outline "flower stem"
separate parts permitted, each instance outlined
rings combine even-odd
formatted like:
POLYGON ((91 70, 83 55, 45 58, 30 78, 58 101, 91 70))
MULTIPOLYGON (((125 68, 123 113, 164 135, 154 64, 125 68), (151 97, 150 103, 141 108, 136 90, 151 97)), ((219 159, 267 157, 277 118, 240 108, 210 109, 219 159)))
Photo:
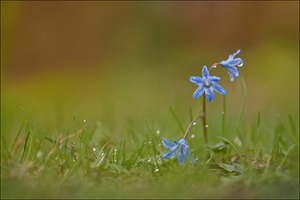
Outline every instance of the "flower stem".
POLYGON ((207 131, 206 116, 206 106, 205 93, 203 96, 203 106, 202 110, 203 114, 202 112, 203 118, 202 116, 203 123, 204 139, 205 144, 209 143, 208 142, 207 135, 207 131))
POLYGON ((183 139, 187 139, 186 138, 192 126, 195 122, 201 118, 203 118, 203 112, 202 114, 195 118, 189 125, 184 135, 183 139))
POLYGON ((216 68, 219 63, 215 63, 209 68, 209 72, 212 70, 210 69, 216 68))

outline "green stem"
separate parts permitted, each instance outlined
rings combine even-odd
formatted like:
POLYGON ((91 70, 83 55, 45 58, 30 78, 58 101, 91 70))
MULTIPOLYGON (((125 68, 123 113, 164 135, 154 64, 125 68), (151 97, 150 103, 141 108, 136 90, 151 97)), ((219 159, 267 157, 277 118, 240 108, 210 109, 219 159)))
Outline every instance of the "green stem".
POLYGON ((204 139, 205 144, 209 143, 208 142, 207 135, 207 130, 206 115, 206 107, 205 94, 203 94, 203 115, 202 113, 203 118, 202 116, 203 123, 204 139))

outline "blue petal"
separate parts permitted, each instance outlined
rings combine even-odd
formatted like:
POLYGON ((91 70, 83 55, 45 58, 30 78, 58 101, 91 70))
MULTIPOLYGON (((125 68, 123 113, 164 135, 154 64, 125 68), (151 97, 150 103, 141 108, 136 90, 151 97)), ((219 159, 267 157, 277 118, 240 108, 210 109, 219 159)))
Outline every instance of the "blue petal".
POLYGON ((178 143, 181 145, 183 145, 188 146, 186 144, 186 140, 184 139, 180 139, 178 143))
POLYGON ((186 154, 184 154, 183 149, 180 149, 179 153, 178 154, 178 162, 179 164, 183 164, 185 160, 186 154))
POLYGON ((229 68, 229 62, 227 59, 226 61, 222 61, 219 63, 222 67, 229 68))
POLYGON ((221 79, 219 77, 215 76, 210 76, 210 78, 208 78, 212 81, 217 82, 221 79))
POLYGON ((190 78, 190 82, 191 82, 197 85, 201 84, 203 82, 202 78, 201 78, 197 76, 191 76, 190 78))
POLYGON ((238 68, 239 67, 242 67, 243 65, 243 60, 241 58, 237 58, 235 59, 237 63, 238 68))
POLYGON ((171 149, 177 146, 179 145, 174 142, 171 142, 164 138, 163 137, 162 143, 166 148, 171 149))
POLYGON ((234 59, 228 62, 228 65, 233 67, 233 66, 237 67, 235 66, 242 66, 243 64, 243 62, 241 58, 238 58, 234 59))
POLYGON ((239 75, 238 69, 235 67, 232 67, 228 68, 228 73, 230 77, 230 80, 233 81, 234 80, 234 76, 238 77, 239 75))
POLYGON ((237 52, 236 52, 233 54, 229 56, 229 58, 233 58, 238 54, 239 54, 241 50, 239 49, 238 48, 237 52))
POLYGON ((230 71, 228 71, 229 76, 231 81, 234 81, 234 74, 230 71))
POLYGON ((203 94, 204 90, 203 84, 197 88, 193 94, 192 98, 194 98, 194 99, 199 97, 203 94))
POLYGON ((205 79, 209 77, 209 72, 206 66, 204 64, 202 71, 202 78, 206 78, 205 79))
POLYGON ((175 148, 174 149, 169 151, 163 155, 161 159, 164 160, 171 157, 175 156, 176 152, 177 153, 178 148, 179 147, 175 148))
POLYGON ((212 88, 205 88, 205 92, 207 101, 210 102, 214 99, 214 93, 212 88))
POLYGON ((218 84, 214 82, 212 82, 212 88, 217 92, 223 95, 226 95, 226 93, 225 89, 218 84))

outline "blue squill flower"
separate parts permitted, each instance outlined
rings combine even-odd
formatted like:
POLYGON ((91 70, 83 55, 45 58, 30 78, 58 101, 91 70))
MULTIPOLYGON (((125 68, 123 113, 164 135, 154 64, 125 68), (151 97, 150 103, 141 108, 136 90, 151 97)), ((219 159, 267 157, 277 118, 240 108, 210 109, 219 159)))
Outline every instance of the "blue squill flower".
POLYGON ((202 78, 197 76, 191 76, 189 81, 199 86, 193 94, 192 98, 196 98, 200 97, 205 91, 206 98, 210 103, 214 98, 214 90, 223 95, 226 95, 226 92, 224 88, 223 88, 218 84, 216 83, 221 79, 218 77, 209 75, 209 72, 206 66, 203 66, 202 73, 202 78))
POLYGON ((221 61, 219 64, 223 67, 228 69, 228 73, 230 77, 231 82, 232 81, 234 80, 234 76, 237 77, 239 76, 239 74, 238 70, 236 66, 240 67, 243 66, 243 60, 240 58, 234 58, 236 55, 240 53, 240 48, 237 52, 231 55, 229 55, 228 59, 224 61, 221 61))
POLYGON ((173 142, 171 142, 164 138, 162 141, 162 143, 165 147, 169 149, 167 153, 166 153, 162 156, 162 160, 175 156, 178 152, 178 163, 182 165, 187 157, 192 164, 196 163, 196 160, 192 158, 192 157, 189 153, 188 148, 189 148, 186 143, 186 140, 184 139, 179 140, 179 142, 176 141, 176 140, 173 142))

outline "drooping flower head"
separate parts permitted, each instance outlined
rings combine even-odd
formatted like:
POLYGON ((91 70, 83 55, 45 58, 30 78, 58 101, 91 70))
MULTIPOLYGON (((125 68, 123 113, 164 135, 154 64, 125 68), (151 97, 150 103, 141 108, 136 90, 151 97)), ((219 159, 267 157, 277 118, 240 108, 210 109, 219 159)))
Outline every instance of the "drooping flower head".
POLYGON ((178 152, 178 162, 179 164, 183 164, 187 157, 192 164, 196 163, 196 160, 193 159, 189 153, 188 148, 189 148, 187 144, 185 139, 178 140, 180 141, 178 143, 176 140, 173 142, 171 142, 164 138, 162 141, 162 143, 165 147, 169 149, 167 153, 166 153, 162 156, 162 160, 175 156, 178 152))
POLYGON ((228 69, 228 73, 231 81, 235 80, 234 79, 234 76, 237 77, 239 76, 239 74, 238 70, 236 66, 240 67, 243 66, 243 60, 240 58, 234 58, 236 55, 240 53, 240 48, 238 51, 231 55, 229 55, 228 59, 220 62, 219 64, 223 67, 228 69))
POLYGON ((222 87, 217 83, 220 79, 219 77, 209 75, 209 72, 206 66, 203 66, 202 73, 202 78, 197 76, 191 76, 189 81, 199 86, 193 94, 192 98, 196 98, 200 97, 205 91, 205 93, 207 101, 211 102, 214 98, 214 90, 223 95, 226 95, 226 92, 224 88, 222 87))

